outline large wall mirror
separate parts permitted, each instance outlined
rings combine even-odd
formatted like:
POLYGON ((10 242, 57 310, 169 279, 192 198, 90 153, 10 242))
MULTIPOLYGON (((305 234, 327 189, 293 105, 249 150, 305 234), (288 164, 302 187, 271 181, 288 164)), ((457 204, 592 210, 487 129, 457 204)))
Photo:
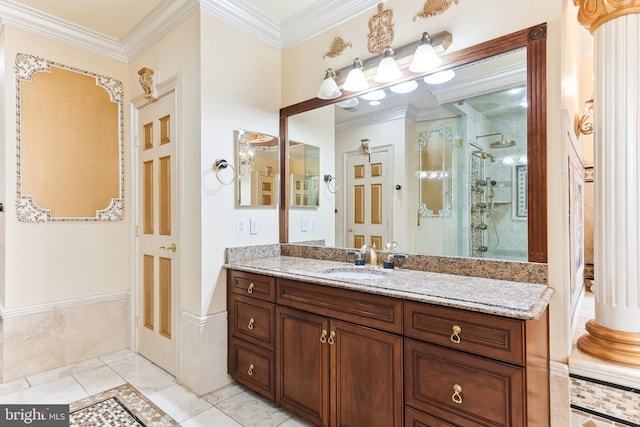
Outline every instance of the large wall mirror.
POLYGON ((237 207, 276 207, 278 202, 279 178, 280 169, 279 164, 279 154, 280 150, 278 137, 259 132, 248 130, 235 130, 234 135, 236 152, 237 178, 236 195, 237 207))
MULTIPOLYGON (((540 262, 547 262, 546 154, 546 25, 544 24, 442 56, 443 65, 431 75, 410 75, 402 83, 415 89, 409 93, 394 84, 378 85, 362 93, 343 92, 342 97, 329 101, 316 98, 281 109, 281 146, 283 159, 287 156, 290 122, 309 121, 301 117, 332 117, 333 123, 316 123, 317 127, 332 125, 336 176, 342 184, 335 198, 335 233, 324 237, 328 244, 340 247, 357 247, 356 243, 397 241, 401 251, 412 253, 540 262), (355 202, 364 207, 362 221, 371 221, 370 235, 353 235, 349 216, 355 202), (432 81, 434 75, 446 70, 454 76, 445 82, 432 81), (370 103, 371 93, 376 93, 379 102, 370 103), (361 145, 366 139, 367 147, 363 150, 361 145)), ((280 242, 289 242, 288 209, 280 206, 280 242)), ((287 178, 281 186, 284 200, 288 199, 291 185, 287 178)), ((296 132, 297 139, 305 137, 296 132)))

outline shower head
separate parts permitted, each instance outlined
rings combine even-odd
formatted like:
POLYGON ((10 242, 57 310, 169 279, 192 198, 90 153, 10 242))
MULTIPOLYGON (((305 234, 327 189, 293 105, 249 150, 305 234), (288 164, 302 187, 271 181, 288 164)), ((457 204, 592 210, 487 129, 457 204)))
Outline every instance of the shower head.
POLYGON ((490 147, 493 148, 502 148, 511 147, 517 144, 515 140, 504 140, 504 138, 503 138, 499 141, 495 141, 497 142, 490 143, 490 147))
POLYGON ((499 135, 501 138, 500 140, 490 143, 489 146, 491 148, 502 148, 511 147, 517 144, 515 140, 506 140, 504 139, 504 135, 502 133, 498 132, 499 133, 494 133, 483 135, 476 136, 476 141, 480 138, 499 135))

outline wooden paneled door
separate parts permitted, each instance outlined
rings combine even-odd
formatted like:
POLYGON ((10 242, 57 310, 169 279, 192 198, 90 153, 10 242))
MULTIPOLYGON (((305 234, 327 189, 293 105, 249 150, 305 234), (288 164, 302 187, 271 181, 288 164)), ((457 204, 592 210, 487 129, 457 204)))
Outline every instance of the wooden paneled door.
POLYGON ((175 91, 138 110, 138 134, 136 140, 139 145, 138 152, 139 201, 137 229, 138 241, 138 302, 136 322, 138 341, 138 352, 172 374, 176 375, 176 352, 177 312, 176 308, 178 260, 176 202, 177 198, 176 171, 176 154, 177 153, 175 91))
POLYGON ((383 245, 391 240, 391 197, 392 179, 390 166, 393 159, 393 146, 384 146, 382 147, 372 147, 370 156, 359 151, 347 153, 345 161, 346 183, 346 246, 353 248, 361 248, 364 244, 373 245, 378 249, 383 249, 383 245))

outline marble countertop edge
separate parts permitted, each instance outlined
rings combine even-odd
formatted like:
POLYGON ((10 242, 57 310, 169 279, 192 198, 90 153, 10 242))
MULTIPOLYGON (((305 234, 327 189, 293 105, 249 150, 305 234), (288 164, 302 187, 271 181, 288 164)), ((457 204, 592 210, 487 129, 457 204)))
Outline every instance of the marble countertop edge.
POLYGON ((393 270, 384 270, 379 267, 356 267, 351 263, 281 256, 269 257, 228 262, 222 266, 230 269, 311 283, 320 285, 352 290, 478 312, 525 320, 538 320, 549 304, 554 290, 546 285, 428 272, 397 269, 393 270), (350 279, 327 277, 326 271, 334 269, 353 269, 375 270, 386 276, 382 280, 350 279))

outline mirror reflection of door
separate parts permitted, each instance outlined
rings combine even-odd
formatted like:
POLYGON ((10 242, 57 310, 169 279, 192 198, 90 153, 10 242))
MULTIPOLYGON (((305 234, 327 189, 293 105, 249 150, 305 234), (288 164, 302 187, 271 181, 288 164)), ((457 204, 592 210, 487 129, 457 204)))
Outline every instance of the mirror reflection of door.
POLYGON ((346 193, 346 247, 359 248, 366 244, 374 246, 379 250, 392 239, 390 226, 391 222, 390 190, 392 186, 391 177, 391 163, 393 155, 393 146, 372 147, 370 155, 364 154, 359 150, 346 153, 345 161, 346 193))
POLYGON ((291 198, 289 204, 292 207, 317 207, 319 203, 319 147, 289 140, 289 154, 290 192, 291 198))

